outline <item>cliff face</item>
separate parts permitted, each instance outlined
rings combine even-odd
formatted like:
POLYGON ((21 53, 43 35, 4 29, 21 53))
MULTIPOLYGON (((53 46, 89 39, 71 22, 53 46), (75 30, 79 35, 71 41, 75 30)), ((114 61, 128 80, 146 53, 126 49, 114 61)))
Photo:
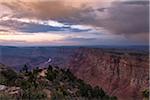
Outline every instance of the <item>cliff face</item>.
POLYGON ((101 87, 111 95, 114 95, 118 97, 119 99, 120 100, 142 100, 142 94, 143 89, 148 88, 149 74, 149 69, 148 56, 139 54, 138 53, 132 54, 134 53, 128 54, 130 53, 120 53, 104 51, 99 49, 80 49, 74 54, 71 61, 69 65, 70 66, 69 68, 77 77, 82 79, 93 86, 95 86, 97 85, 101 87))

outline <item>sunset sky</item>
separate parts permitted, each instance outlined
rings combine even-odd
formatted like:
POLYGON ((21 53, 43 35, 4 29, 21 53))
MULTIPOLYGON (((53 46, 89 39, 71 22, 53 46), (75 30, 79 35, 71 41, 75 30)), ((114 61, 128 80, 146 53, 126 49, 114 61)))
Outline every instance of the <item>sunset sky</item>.
POLYGON ((147 45, 149 40, 149 4, 148 0, 142 0, 138 1, 132 0, 0 0, 0 45, 19 46, 50 46, 73 45, 147 45))

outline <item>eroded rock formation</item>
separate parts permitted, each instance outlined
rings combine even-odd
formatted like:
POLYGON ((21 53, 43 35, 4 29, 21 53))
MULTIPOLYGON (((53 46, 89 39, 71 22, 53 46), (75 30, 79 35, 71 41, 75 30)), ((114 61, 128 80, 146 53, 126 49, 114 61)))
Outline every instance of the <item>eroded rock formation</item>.
POLYGON ((114 95, 118 97, 119 99, 120 100, 142 100, 142 91, 146 88, 148 88, 149 75, 149 71, 148 54, 147 56, 143 54, 124 52, 123 53, 117 52, 113 52, 105 51, 98 49, 84 49, 82 48, 77 51, 73 56, 71 61, 69 65, 69 69, 79 78, 83 79, 84 80, 88 83, 94 86, 98 85, 108 92, 110 95, 114 95))

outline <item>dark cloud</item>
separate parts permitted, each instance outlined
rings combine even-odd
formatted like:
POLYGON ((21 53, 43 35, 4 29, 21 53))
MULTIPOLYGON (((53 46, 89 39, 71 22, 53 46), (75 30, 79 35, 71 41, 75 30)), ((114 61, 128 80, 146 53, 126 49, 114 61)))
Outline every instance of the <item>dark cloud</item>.
MULTIPOLYGON (((31 23, 33 22, 29 23, 21 22, 18 21, 8 20, 6 21, 0 21, 0 25, 7 27, 9 27, 9 28, 20 32, 33 33, 48 32, 52 31, 63 32, 78 32, 76 33, 84 32, 88 32, 92 29, 85 29, 71 28, 71 25, 70 27, 68 23, 68 27, 63 26, 61 27, 56 27, 48 25, 44 25, 36 23, 31 23)), ((1 29, 3 30, 0 29, 0 31, 5 32, 9 32, 9 30, 5 30, 1 29)))
POLYGON ((101 21, 103 22, 99 24, 108 29, 112 32, 116 34, 124 34, 128 39, 139 42, 139 41, 143 43, 147 43, 148 45, 148 41, 149 27, 149 4, 148 6, 147 1, 137 2, 131 1, 133 2, 119 3, 114 3, 112 7, 108 9, 109 17, 104 20, 101 21))
MULTIPOLYGON (((137 41, 137 43, 141 42, 144 43, 148 43, 149 25, 149 2, 148 0, 136 1, 131 1, 127 0, 129 1, 118 1, 114 2, 108 7, 104 7, 99 5, 93 6, 89 6, 89 4, 85 4, 80 7, 76 7, 71 5, 67 5, 60 1, 56 1, 38 2, 29 2, 31 3, 24 2, 4 3, 2 4, 10 8, 14 11, 14 16, 17 17, 24 17, 40 19, 46 20, 50 19, 54 19, 65 23, 78 24, 82 24, 91 25, 97 27, 102 27, 107 30, 114 34, 118 34, 123 35, 130 40, 137 41)), ((39 30, 37 31, 41 31, 49 29, 49 27, 47 28, 42 26, 43 28, 44 29, 40 29, 38 25, 39 30)), ((29 32, 28 28, 29 29, 31 30, 29 26, 26 26, 24 29, 29 32)), ((33 31, 35 27, 36 28, 38 27, 33 25, 32 25, 33 31)), ((81 31, 79 30, 72 30, 75 31, 81 31)))
POLYGON ((79 42, 84 41, 94 41, 98 38, 74 38, 70 37, 65 40, 74 41, 81 41, 79 42))
MULTIPOLYGON (((137 40, 135 41, 139 42, 139 41, 143 42, 148 43, 148 41, 147 37, 149 33, 149 6, 148 1, 129 1, 123 2, 119 1, 121 2, 113 2, 110 7, 106 8, 95 9, 95 11, 88 10, 86 11, 90 11, 85 13, 82 10, 79 17, 79 15, 77 16, 76 14, 75 19, 76 17, 75 23, 82 23, 92 25, 96 27, 102 27, 110 31, 111 33, 116 34, 122 34, 126 37, 131 40, 134 39, 133 41, 137 40), (141 36, 143 37, 138 37, 141 36)), ((92 8, 87 8, 90 9, 92 8)))
POLYGON ((63 2, 59 1, 55 1, 35 2, 24 2, 20 1, 20 2, 7 3, 3 3, 3 5, 4 5, 12 9, 14 9, 13 10, 15 14, 14 15, 19 17, 29 17, 47 20, 51 18, 52 19, 58 19, 56 20, 67 22, 79 24, 86 24, 93 25, 99 27, 104 27, 104 28, 109 30, 113 33, 118 34, 125 34, 148 33, 149 31, 149 1, 119 1, 113 2, 111 6, 107 8, 100 7, 96 9, 93 8, 93 6, 89 6, 85 4, 81 7, 74 7, 71 5, 67 5, 63 2), (107 13, 106 15, 104 14, 107 13))
POLYGON ((139 1, 125 1, 121 3, 132 5, 149 5, 149 1, 143 0, 139 1))
POLYGON ((108 8, 98 8, 97 10, 101 12, 103 12, 108 8))
POLYGON ((47 20, 51 18, 51 19, 53 18, 64 17, 64 18, 78 12, 78 10, 81 10, 77 8, 76 8, 71 5, 67 5, 62 1, 57 1, 53 0, 55 1, 51 1, 37 2, 27 2, 19 1, 8 3, 10 2, 6 2, 0 3, 3 5, 13 10, 13 14, 15 14, 12 16, 19 17, 23 17, 34 18, 47 20))
POLYGON ((11 32, 9 30, 1 29, 0 28, 0 32, 11 32))
MULTIPOLYGON (((148 7, 150 6, 144 5, 140 6, 138 1, 138 3, 139 4, 135 6, 126 4, 124 3, 118 3, 114 4, 111 8, 110 7, 108 11, 109 15, 109 18, 103 21, 104 27, 105 27, 111 30, 115 33, 120 34, 127 34, 146 33, 149 31, 149 11, 148 7)), ((135 5, 137 2, 134 2, 135 5)))
POLYGON ((81 11, 77 13, 79 14, 72 15, 70 18, 70 16, 66 19, 62 18, 56 19, 58 20, 66 22, 69 21, 70 23, 87 24, 92 25, 98 27, 103 27, 108 30, 112 33, 117 34, 125 34, 123 35, 137 34, 141 33, 142 34, 147 34, 149 31, 149 8, 148 1, 125 1, 123 2, 113 2, 111 6, 108 8, 100 8, 94 9, 91 7, 84 7, 86 8, 79 10, 81 11))

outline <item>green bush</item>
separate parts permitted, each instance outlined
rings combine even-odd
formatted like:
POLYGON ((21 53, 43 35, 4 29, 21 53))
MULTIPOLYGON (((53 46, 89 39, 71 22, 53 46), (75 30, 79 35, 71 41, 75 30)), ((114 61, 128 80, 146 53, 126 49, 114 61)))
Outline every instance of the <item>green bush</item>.
POLYGON ((15 84, 15 80, 16 80, 18 76, 17 77, 17 73, 10 69, 6 70, 1 71, 1 75, 2 75, 6 78, 5 82, 6 80, 6 85, 14 85, 15 84))
POLYGON ((66 98, 64 94, 62 94, 64 93, 60 91, 56 91, 54 92, 53 93, 51 99, 52 100, 67 100, 64 98, 66 98))
POLYGON ((54 71, 48 70, 46 74, 46 78, 51 81, 54 81, 52 80, 56 79, 56 73, 54 71))
POLYGON ((146 90, 142 91, 142 94, 145 99, 149 99, 149 90, 148 89, 144 89, 146 90))
POLYGON ((23 94, 22 99, 25 100, 44 100, 48 97, 47 96, 44 92, 37 90, 39 91, 35 90, 30 89, 26 90, 23 92, 23 94), (36 92, 35 93, 35 91, 36 91, 36 92))

